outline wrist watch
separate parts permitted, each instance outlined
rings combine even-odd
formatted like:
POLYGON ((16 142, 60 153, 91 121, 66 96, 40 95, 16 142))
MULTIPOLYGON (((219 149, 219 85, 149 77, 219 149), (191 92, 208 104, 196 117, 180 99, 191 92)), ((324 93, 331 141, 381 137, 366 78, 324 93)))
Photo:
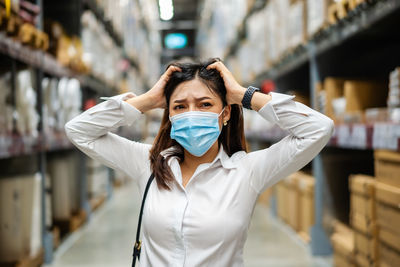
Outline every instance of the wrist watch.
POLYGON ((243 97, 242 102, 243 107, 251 110, 251 100, 253 96, 253 95, 257 90, 259 93, 260 89, 252 86, 249 86, 246 91, 243 97))

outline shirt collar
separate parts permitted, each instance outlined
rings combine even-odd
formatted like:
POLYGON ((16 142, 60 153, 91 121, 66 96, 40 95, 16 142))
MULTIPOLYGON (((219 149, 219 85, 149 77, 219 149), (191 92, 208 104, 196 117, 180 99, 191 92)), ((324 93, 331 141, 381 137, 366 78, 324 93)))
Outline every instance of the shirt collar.
MULTIPOLYGON (((210 163, 210 166, 214 166, 212 165, 220 163, 224 168, 229 169, 235 168, 237 167, 232 160, 225 151, 223 147, 223 145, 220 145, 219 151, 217 155, 214 160, 210 163)), ((173 146, 172 146, 160 152, 161 155, 165 158, 167 158, 165 157, 177 147, 173 146)))

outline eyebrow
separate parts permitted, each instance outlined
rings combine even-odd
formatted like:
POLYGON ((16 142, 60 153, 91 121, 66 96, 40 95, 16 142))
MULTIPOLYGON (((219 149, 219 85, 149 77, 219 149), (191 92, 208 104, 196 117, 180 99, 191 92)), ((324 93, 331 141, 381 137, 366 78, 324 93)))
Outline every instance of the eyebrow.
MULTIPOLYGON (((206 96, 206 97, 195 98, 196 101, 200 101, 206 99, 211 99, 211 98, 206 96)), ((186 99, 177 99, 179 100, 175 100, 174 103, 181 103, 186 101, 186 99)))

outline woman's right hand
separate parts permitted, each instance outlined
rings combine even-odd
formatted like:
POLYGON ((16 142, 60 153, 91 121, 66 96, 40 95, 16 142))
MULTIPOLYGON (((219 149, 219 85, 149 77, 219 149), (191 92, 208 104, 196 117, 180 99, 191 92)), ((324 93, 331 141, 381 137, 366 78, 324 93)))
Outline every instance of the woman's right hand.
POLYGON ((146 94, 151 98, 154 105, 153 108, 165 108, 167 107, 166 100, 164 93, 164 89, 172 74, 177 71, 182 71, 179 67, 171 65, 168 68, 156 83, 146 94))
POLYGON ((178 71, 183 71, 179 67, 171 65, 168 68, 156 83, 150 90, 143 94, 139 96, 128 99, 127 102, 135 107, 143 113, 149 110, 157 108, 166 108, 166 99, 164 93, 164 89, 171 76, 173 72, 178 71))

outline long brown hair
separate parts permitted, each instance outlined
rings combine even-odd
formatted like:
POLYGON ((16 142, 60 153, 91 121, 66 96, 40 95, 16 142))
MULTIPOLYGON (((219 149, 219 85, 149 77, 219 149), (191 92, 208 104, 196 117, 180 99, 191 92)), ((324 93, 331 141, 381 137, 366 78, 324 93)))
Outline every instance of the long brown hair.
MULTIPOLYGON (((227 106, 226 95, 226 89, 223 80, 218 71, 214 69, 208 70, 205 68, 209 65, 217 61, 222 61, 218 58, 212 58, 203 62, 172 62, 166 68, 172 65, 180 67, 182 72, 174 72, 171 76, 164 89, 167 106, 164 112, 159 131, 155 139, 152 147, 150 151, 150 156, 151 168, 154 173, 159 189, 165 189, 170 190, 174 179, 173 174, 167 162, 173 157, 177 157, 179 162, 184 162, 184 150, 182 146, 174 140, 170 138, 171 124, 169 117, 169 101, 172 94, 175 89, 180 83, 191 80, 196 78, 207 86, 210 90, 218 95, 223 102, 223 106, 227 106), (173 146, 174 148, 165 157, 159 153, 173 146)), ((223 128, 218 140, 220 145, 221 143, 224 149, 229 156, 233 155, 236 151, 247 151, 246 146, 244 132, 242 107, 233 103, 231 106, 231 114, 230 119, 223 128)))

